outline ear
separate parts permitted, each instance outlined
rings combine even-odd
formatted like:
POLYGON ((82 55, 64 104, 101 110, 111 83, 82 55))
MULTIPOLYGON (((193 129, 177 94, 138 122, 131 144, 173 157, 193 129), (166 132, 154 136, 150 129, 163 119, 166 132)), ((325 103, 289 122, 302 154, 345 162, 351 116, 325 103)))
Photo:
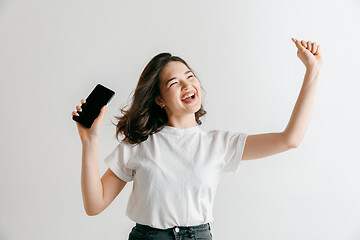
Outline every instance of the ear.
POLYGON ((163 104, 163 102, 160 96, 157 96, 155 99, 155 103, 159 105, 161 107, 163 104))

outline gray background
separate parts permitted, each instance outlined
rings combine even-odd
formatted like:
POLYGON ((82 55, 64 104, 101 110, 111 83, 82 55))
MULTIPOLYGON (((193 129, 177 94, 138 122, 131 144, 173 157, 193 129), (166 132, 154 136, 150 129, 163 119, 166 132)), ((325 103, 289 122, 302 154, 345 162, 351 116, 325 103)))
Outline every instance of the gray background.
POLYGON ((218 187, 214 208, 215 221, 211 224, 214 239, 278 240, 299 239, 355 240, 360 238, 360 227, 359 126, 359 42, 360 0, 328 1, 267 1, 263 0, 241 1, 56 1, 52 0, 16 1, 2 0, 0 4, 0 96, 1 100, 0 223, 0 239, 9 240, 37 239, 126 239, 135 223, 126 217, 125 209, 133 183, 128 183, 123 191, 104 212, 97 216, 87 216, 83 208, 80 179, 81 173, 81 142, 71 114, 82 98, 86 98, 96 84, 101 83, 117 92, 109 105, 99 141, 99 167, 101 177, 107 168, 103 160, 116 146, 115 128, 110 122, 128 100, 144 67, 152 57, 161 52, 169 52, 185 59, 198 75, 206 92, 203 103, 208 113, 204 119, 203 129, 233 130, 254 134, 282 131, 286 127, 299 93, 306 69, 296 54, 297 49, 290 37, 318 42, 322 47, 324 64, 317 93, 314 114, 304 139, 299 148, 261 159, 244 161, 239 174, 224 174, 218 187))

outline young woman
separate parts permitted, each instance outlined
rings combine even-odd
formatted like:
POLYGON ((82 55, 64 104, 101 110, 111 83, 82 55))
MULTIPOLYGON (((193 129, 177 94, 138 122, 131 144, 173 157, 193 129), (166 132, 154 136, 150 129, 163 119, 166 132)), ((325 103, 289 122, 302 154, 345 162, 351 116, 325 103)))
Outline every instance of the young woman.
MULTIPOLYGON (((134 93, 131 105, 128 110, 121 109, 123 116, 117 117, 116 138, 121 134, 123 138, 116 147, 105 159, 108 168, 100 180, 98 168, 98 138, 106 110, 105 105, 89 130, 76 122, 82 145, 82 166, 81 185, 85 210, 88 215, 97 215, 107 208, 128 182, 133 181, 133 187, 127 206, 126 215, 136 223, 129 235, 129 240, 142 239, 212 239, 210 224, 214 219, 212 209, 217 185, 222 174, 228 172, 238 173, 241 160, 257 159, 283 152, 298 146, 304 135, 312 114, 315 94, 322 62, 320 46, 311 42, 293 40, 298 50, 297 55, 307 68, 299 97, 288 125, 283 132, 250 135, 240 132, 216 130, 205 131, 199 126, 203 123, 199 120, 206 113, 202 105, 202 87, 195 73, 184 60, 168 53, 158 54, 148 63, 141 75, 134 93)), ((78 105, 72 115, 78 115, 82 108, 78 105)))

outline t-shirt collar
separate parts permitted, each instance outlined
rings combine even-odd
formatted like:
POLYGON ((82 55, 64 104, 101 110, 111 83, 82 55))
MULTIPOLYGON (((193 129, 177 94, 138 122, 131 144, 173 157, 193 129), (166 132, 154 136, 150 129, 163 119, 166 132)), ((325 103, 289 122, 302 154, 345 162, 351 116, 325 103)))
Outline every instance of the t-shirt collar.
POLYGON ((159 132, 166 133, 175 134, 179 134, 181 135, 195 133, 200 131, 201 130, 199 125, 198 125, 194 127, 185 128, 183 129, 177 128, 170 126, 165 125, 163 129, 159 132))

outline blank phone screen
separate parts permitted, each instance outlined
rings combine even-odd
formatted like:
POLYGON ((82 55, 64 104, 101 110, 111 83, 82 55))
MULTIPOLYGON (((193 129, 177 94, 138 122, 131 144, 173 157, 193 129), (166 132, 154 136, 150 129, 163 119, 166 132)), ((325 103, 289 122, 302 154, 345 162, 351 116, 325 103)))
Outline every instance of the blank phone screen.
POLYGON ((84 126, 88 128, 90 128, 93 122, 98 116, 100 112, 102 107, 110 102, 113 97, 115 94, 115 92, 108 88, 100 84, 97 84, 96 86, 87 98, 85 104, 82 104, 81 107, 82 111, 80 112, 78 111, 79 116, 73 116, 73 120, 77 121, 78 122, 84 126))

